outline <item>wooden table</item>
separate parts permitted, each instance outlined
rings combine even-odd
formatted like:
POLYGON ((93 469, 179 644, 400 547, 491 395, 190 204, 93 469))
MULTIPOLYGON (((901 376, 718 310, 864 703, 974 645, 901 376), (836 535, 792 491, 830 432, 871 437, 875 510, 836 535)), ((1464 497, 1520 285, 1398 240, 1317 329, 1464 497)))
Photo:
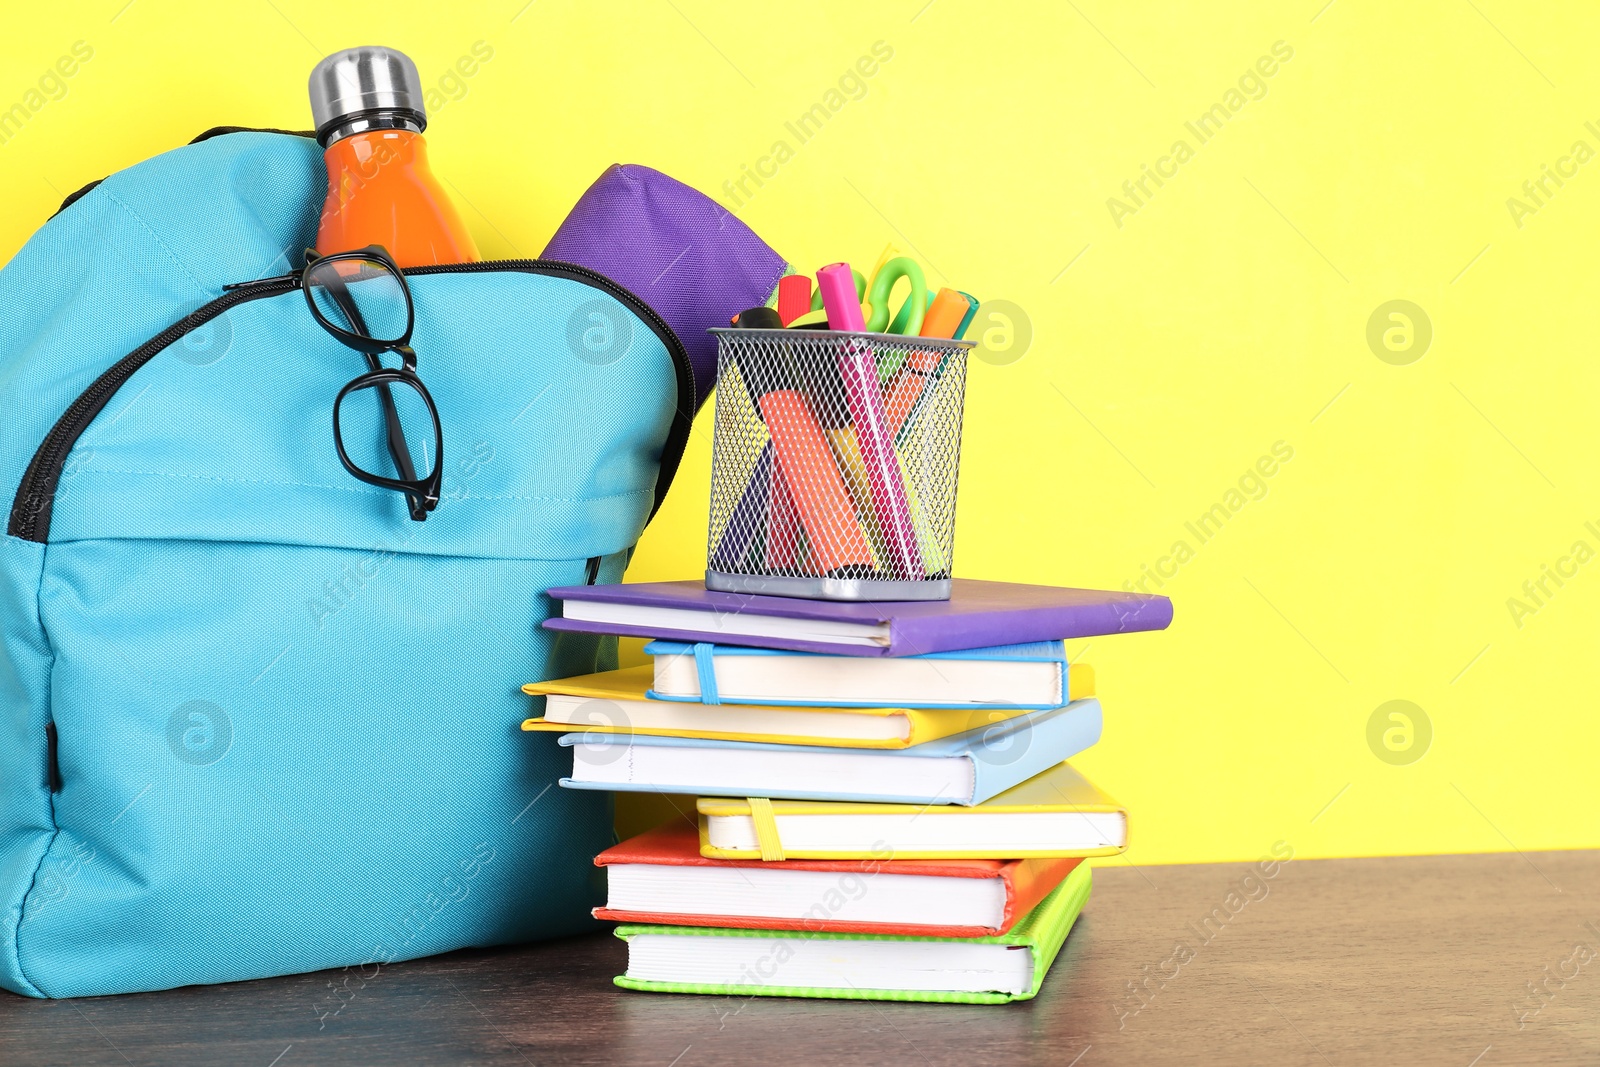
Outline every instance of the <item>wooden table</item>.
POLYGON ((624 945, 607 935, 393 965, 348 983, 355 993, 337 1014, 324 1017, 337 972, 111 998, 49 1002, 0 994, 0 1064, 306 1067, 316 1064, 478 1065, 645 1064, 660 1067, 763 1063, 962 1065, 1013 1064, 1090 1067, 1102 1064, 1425 1065, 1600 1064, 1600 851, 1289 862, 1269 881, 1245 881, 1250 864, 1137 868, 1112 860, 1097 869, 1094 894, 1036 1001, 1000 1007, 884 1004, 638 994, 616 989, 609 980, 624 968, 624 945))

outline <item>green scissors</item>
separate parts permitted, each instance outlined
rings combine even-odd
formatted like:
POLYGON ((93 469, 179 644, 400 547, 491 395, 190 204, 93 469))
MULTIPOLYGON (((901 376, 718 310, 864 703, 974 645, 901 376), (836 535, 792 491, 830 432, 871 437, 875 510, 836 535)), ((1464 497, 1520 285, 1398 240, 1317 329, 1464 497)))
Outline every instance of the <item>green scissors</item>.
POLYGON ((887 332, 905 335, 914 335, 920 333, 928 302, 929 294, 923 273, 919 265, 908 257, 897 257, 886 262, 875 275, 866 299, 872 310, 867 323, 870 332, 887 332), (895 286, 902 277, 908 282, 910 289, 908 297, 890 322, 889 300, 895 286))

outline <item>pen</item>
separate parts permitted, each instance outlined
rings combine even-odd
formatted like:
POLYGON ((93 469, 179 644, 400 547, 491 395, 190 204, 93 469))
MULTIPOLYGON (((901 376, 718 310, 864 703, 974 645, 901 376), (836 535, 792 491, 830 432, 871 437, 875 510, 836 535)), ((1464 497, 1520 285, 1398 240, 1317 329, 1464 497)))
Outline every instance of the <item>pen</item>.
MULTIPOLYGON (((870 347, 864 342, 846 338, 838 358, 839 370, 855 435, 867 473, 872 505, 893 576, 910 581, 924 578, 924 568, 899 464, 887 425, 875 361, 870 347)), ((862 333, 865 323, 848 263, 835 263, 819 269, 817 279, 831 329, 862 333)))

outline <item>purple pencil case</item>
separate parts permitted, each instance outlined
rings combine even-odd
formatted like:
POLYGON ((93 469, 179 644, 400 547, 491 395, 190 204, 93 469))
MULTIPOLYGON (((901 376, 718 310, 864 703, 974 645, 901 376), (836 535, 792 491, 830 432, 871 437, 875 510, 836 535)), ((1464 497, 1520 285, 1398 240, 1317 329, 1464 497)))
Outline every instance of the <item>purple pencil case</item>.
POLYGON ((580 198, 543 253, 544 258, 571 262, 599 272, 640 297, 665 319, 685 345, 693 367, 697 401, 704 402, 716 379, 717 344, 707 329, 728 325, 733 314, 768 302, 788 267, 786 261, 747 226, 706 194, 646 166, 616 164, 607 169, 580 198))

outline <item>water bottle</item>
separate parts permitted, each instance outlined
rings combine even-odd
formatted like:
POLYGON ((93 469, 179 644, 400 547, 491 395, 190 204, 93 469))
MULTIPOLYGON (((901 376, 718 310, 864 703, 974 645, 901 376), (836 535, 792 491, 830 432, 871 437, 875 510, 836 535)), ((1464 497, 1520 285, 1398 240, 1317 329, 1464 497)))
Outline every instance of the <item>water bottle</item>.
POLYGON ((426 125, 422 88, 415 63, 400 51, 381 47, 361 47, 342 50, 322 60, 311 73, 309 88, 317 139, 324 148, 329 188, 317 235, 316 250, 322 255, 380 244, 401 267, 478 261, 480 254, 446 192, 429 167, 423 132, 426 125))

